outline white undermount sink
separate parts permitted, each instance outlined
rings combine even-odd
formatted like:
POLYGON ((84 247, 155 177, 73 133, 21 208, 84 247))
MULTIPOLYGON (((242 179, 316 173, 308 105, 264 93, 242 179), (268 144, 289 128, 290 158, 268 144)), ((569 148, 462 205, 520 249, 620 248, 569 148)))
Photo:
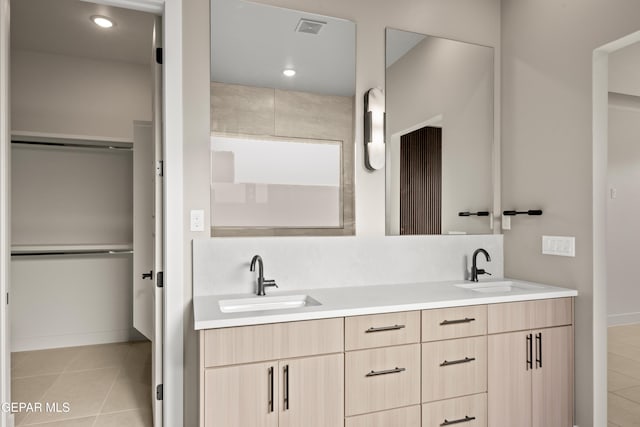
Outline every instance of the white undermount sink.
POLYGON ((494 281, 490 282, 475 282, 459 284, 455 284, 454 286, 480 293, 497 293, 527 290, 540 289, 542 286, 519 282, 509 281, 494 281))
POLYGON ((308 295, 287 295, 285 296, 262 296, 250 298, 228 299, 219 301, 219 306, 222 313, 233 313, 272 310, 291 309, 300 308, 308 306, 317 306, 322 304, 308 295))

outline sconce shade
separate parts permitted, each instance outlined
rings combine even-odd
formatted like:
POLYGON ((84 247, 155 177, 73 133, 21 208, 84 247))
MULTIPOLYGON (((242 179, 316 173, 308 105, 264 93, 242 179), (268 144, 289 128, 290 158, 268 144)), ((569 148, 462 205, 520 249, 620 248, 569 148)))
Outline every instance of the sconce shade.
POLYGON ((372 88, 365 93, 364 102, 365 111, 364 122, 364 153, 365 167, 372 171, 384 168, 386 155, 385 150, 385 134, 386 130, 385 101, 381 88, 372 88))

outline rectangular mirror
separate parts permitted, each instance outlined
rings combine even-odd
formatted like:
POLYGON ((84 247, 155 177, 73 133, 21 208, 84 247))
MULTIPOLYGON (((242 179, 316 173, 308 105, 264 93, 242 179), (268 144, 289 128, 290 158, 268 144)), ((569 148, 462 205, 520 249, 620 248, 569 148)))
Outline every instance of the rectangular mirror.
POLYGON ((354 235, 354 106, 355 84, 355 23, 346 20, 239 0, 211 0, 211 220, 213 236, 306 235, 354 235))
POLYGON ((388 235, 435 234, 491 234, 493 198, 493 145, 494 55, 493 48, 394 29, 386 29, 386 231, 388 235))

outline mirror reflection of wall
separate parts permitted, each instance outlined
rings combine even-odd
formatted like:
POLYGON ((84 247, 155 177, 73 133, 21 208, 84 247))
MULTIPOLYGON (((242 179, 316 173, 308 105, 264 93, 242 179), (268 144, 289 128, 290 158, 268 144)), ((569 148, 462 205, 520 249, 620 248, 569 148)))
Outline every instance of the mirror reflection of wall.
POLYGON ((493 142, 494 57, 493 48, 387 28, 386 35, 386 104, 387 126, 386 234, 492 234, 489 216, 459 216, 460 212, 491 212, 493 204, 492 162, 493 142))
POLYGON ((238 0, 211 0, 211 179, 212 236, 261 235, 354 235, 354 145, 355 43, 355 24, 346 20, 238 0), (250 164, 252 174, 240 173, 250 164), (320 158, 324 159, 326 167, 320 167, 320 158))

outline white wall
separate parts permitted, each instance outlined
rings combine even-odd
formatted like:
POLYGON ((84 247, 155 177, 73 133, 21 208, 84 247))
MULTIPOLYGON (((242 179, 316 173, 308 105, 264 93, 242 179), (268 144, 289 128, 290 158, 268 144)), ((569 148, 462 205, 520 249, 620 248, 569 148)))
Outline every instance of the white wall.
POLYGON ((12 120, 12 130, 64 134, 96 136, 133 139, 133 120, 145 121, 151 120, 151 73, 150 66, 111 61, 104 61, 28 51, 13 50, 11 56, 12 94, 11 98, 12 120))
MULTIPOLYGON (((637 242, 640 235, 640 223, 637 219, 640 206, 640 97, 609 94, 609 127, 608 180, 609 188, 616 191, 615 199, 609 194, 607 210, 607 311, 609 324, 640 323, 640 287, 638 287, 638 273, 637 262, 640 252, 637 242)), ((636 73, 640 74, 640 67, 635 67, 636 73)))
MULTIPOLYGON (((454 2, 435 0, 323 0, 260 0, 263 3, 353 20, 357 25, 356 48, 355 168, 356 235, 385 235, 385 175, 383 171, 371 173, 364 168, 362 143, 363 127, 363 96, 367 89, 374 87, 385 88, 385 26, 471 42, 496 47, 496 82, 500 80, 500 0, 458 0, 454 2)), ((185 29, 183 34, 184 62, 183 92, 185 109, 183 118, 185 127, 184 136, 184 212, 187 216, 190 209, 205 209, 205 230, 209 230, 209 167, 207 151, 209 135, 209 25, 208 20, 209 2, 205 0, 183 1, 183 21, 185 29)), ((196 425, 198 397, 197 368, 197 334, 193 331, 192 306, 192 287, 185 286, 184 302, 185 308, 184 330, 185 334, 185 425, 196 425)), ((183 248, 184 254, 185 283, 192 283, 192 260, 191 239, 207 237, 206 233, 190 232, 185 223, 183 248)), ((500 84, 496 84, 495 137, 499 141, 500 84)))
POLYGON ((636 43, 632 45, 614 52, 609 55, 609 92, 621 93, 636 96, 640 96, 640 72, 637 71, 640 69, 640 43, 636 43))
POLYGON ((607 402, 593 400, 593 328, 592 165, 592 101, 593 49, 639 29, 640 2, 625 0, 604 1, 595 0, 502 0, 502 171, 503 209, 523 209, 542 208, 545 214, 541 217, 517 218, 512 221, 512 230, 505 232, 505 276, 558 285, 578 290, 575 315, 576 424, 582 427, 594 426, 594 406, 599 412, 607 402), (576 258, 541 255, 541 238, 542 234, 576 236, 576 258))

